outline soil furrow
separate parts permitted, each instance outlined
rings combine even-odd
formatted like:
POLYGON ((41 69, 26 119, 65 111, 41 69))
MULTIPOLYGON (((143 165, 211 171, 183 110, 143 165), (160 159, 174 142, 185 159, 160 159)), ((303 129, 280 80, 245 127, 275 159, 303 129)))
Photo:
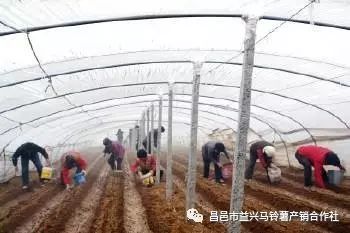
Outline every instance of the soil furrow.
POLYGON ((95 212, 98 207, 98 204, 103 197, 102 194, 104 191, 106 185, 107 179, 108 174, 107 163, 105 163, 97 180, 89 191, 87 196, 83 200, 78 208, 76 208, 74 213, 65 226, 64 232, 69 233, 81 233, 88 232, 95 217, 95 212))
MULTIPOLYGON (((288 210, 293 211, 310 210, 310 208, 308 207, 296 205, 293 200, 286 201, 285 197, 280 197, 277 195, 272 195, 264 190, 257 191, 249 186, 245 185, 245 192, 246 196, 244 202, 244 211, 252 212, 255 211, 283 211, 288 210)), ((260 228, 266 229, 263 231, 274 232, 284 232, 288 229, 288 232, 319 232, 332 231, 335 226, 334 232, 342 232, 338 230, 344 229, 343 226, 339 226, 335 224, 331 227, 327 227, 327 224, 331 224, 330 222, 320 223, 321 228, 310 223, 294 222, 262 222, 260 221, 255 223, 256 224, 264 224, 264 226, 255 226, 253 221, 246 225, 254 232, 260 228), (307 228, 302 227, 307 224, 307 228)), ((214 182, 203 179, 198 175, 197 190, 209 196, 215 196, 215 201, 212 202, 220 209, 228 211, 229 207, 231 191, 230 186, 226 186, 216 185, 214 182)), ((185 172, 185 168, 183 164, 175 162, 177 165, 175 170, 174 168, 174 173, 178 173, 177 175, 184 177, 185 172)))
MULTIPOLYGON (((36 232, 41 231, 47 226, 48 229, 53 231, 55 230, 54 226, 57 225, 62 231, 67 220, 67 216, 70 216, 74 209, 71 205, 73 199, 78 197, 82 198, 81 190, 82 190, 84 186, 84 190, 90 186, 92 182, 96 179, 98 169, 95 165, 102 166, 102 159, 96 157, 93 163, 89 164, 89 173, 88 177, 89 181, 87 184, 77 188, 69 192, 67 191, 63 191, 63 187, 56 186, 58 190, 52 196, 48 196, 46 202, 42 202, 37 210, 33 211, 29 217, 28 215, 28 220, 23 222, 16 230, 16 232, 36 232), (59 214, 62 214, 64 221, 58 220, 59 224, 55 224, 54 219, 60 219, 59 214), (65 210, 68 213, 64 213, 65 210)), ((30 211, 33 208, 29 208, 30 211)), ((75 205, 75 206, 79 203, 76 203, 75 205)))
POLYGON ((124 233, 125 231, 123 223, 123 205, 124 197, 123 199, 124 189, 124 177, 123 173, 116 173, 110 172, 110 173, 107 179, 106 187, 98 205, 98 209, 96 213, 96 217, 91 225, 90 232, 99 233, 124 233))
POLYGON ((130 174, 129 164, 126 158, 125 160, 124 166, 125 174, 124 172, 125 177, 124 196, 124 226, 126 233, 151 233, 151 230, 149 228, 146 215, 146 212, 143 205, 142 206, 142 201, 140 196, 136 189, 133 175, 130 174))

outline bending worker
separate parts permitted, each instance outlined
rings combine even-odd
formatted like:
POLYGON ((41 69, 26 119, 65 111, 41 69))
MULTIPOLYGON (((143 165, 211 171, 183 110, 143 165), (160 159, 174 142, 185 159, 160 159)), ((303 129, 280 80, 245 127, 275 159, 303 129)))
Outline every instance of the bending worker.
POLYGON ((47 165, 51 164, 50 163, 48 154, 45 149, 33 143, 29 142, 22 144, 15 152, 12 158, 13 165, 15 166, 16 172, 17 174, 18 170, 17 163, 19 157, 21 157, 22 179, 22 189, 28 189, 29 181, 29 160, 32 161, 35 166, 39 176, 40 183, 43 185, 43 180, 41 179, 41 175, 42 169, 43 167, 39 157, 38 153, 42 154, 46 160, 47 165))
POLYGON ((254 171, 255 165, 258 158, 260 162, 260 163, 264 169, 266 169, 271 165, 274 155, 275 157, 276 151, 274 145, 268 142, 264 141, 259 141, 254 143, 253 143, 250 148, 250 158, 248 166, 246 169, 245 174, 245 179, 249 181, 250 180, 252 179, 254 171))
POLYGON ((108 162, 111 167, 112 171, 116 171, 116 169, 117 168, 117 172, 122 170, 122 161, 125 153, 125 149, 123 146, 123 145, 116 141, 112 141, 108 138, 106 138, 103 140, 103 144, 105 145, 104 153, 110 154, 110 156, 108 160, 108 162), (117 163, 117 167, 116 166, 115 163, 116 161, 117 163))
MULTIPOLYGON (((140 149, 137 153, 137 160, 131 166, 131 171, 139 176, 140 179, 144 179, 156 175, 156 160, 154 156, 146 153, 148 152, 144 149, 140 149)), ((161 171, 160 169, 160 177, 162 177, 163 173, 162 169, 161 171)))
POLYGON ((314 189, 312 186, 312 166, 314 167, 314 171, 315 183, 319 188, 326 188, 325 183, 327 183, 327 174, 323 167, 325 165, 332 165, 337 167, 344 171, 346 170, 340 163, 339 157, 332 151, 325 147, 310 145, 305 146, 300 146, 295 153, 295 157, 304 168, 304 188, 310 191, 314 189))
POLYGON ((69 171, 74 168, 76 168, 75 174, 82 173, 86 176, 87 172, 86 173, 87 164, 86 160, 83 157, 81 153, 74 151, 71 151, 64 153, 61 158, 61 183, 65 185, 66 189, 70 189, 72 187, 71 184, 72 183, 69 175, 69 171))
POLYGON ((214 163, 215 175, 215 181, 218 183, 224 183, 223 177, 222 174, 222 165, 220 162, 220 154, 223 153, 232 163, 232 161, 229 157, 225 147, 223 143, 220 142, 210 141, 208 142, 202 146, 202 155, 204 166, 204 178, 209 178, 210 163, 212 162, 214 163))

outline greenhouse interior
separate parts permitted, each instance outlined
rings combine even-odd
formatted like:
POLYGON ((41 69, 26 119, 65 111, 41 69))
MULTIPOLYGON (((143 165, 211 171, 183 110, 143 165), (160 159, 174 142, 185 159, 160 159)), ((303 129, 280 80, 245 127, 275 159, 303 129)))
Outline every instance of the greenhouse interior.
POLYGON ((153 1, 81 0, 1 0, 0 8, 0 233, 27 232, 135 233, 264 232, 347 233, 350 229, 350 0, 200 0, 153 1))

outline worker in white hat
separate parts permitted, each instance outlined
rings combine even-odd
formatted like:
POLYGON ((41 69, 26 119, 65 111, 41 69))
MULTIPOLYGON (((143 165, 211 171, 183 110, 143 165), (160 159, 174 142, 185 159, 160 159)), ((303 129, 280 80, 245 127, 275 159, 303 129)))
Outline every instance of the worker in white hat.
POLYGON ((262 165, 264 169, 266 169, 271 165, 272 161, 276 154, 276 150, 273 144, 270 143, 265 141, 260 141, 253 143, 250 148, 250 160, 247 168, 245 172, 245 179, 248 180, 252 179, 257 158, 258 159, 260 160, 260 164, 262 165))

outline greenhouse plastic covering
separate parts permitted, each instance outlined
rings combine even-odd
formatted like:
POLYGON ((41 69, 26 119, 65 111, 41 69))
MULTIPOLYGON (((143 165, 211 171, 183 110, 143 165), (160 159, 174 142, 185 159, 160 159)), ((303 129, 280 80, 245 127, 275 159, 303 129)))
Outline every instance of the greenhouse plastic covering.
MULTIPOLYGON (((173 129, 173 146, 189 146, 192 92, 193 62, 202 62, 199 104, 199 146, 214 129, 237 129, 245 24, 241 16, 248 15, 258 16, 251 103, 251 114, 248 138, 249 143, 259 139, 274 141, 280 149, 282 163, 286 163, 286 150, 292 160, 296 146, 307 142, 332 147, 349 169, 350 164, 348 148, 350 135, 350 1, 344 0, 289 0, 191 1, 187 0, 167 1, 128 1, 102 0, 98 1, 68 0, 2 0, 0 5, 0 138, 2 181, 13 174, 9 158, 18 146, 29 140, 47 147, 54 158, 67 149, 100 144, 104 136, 114 137, 119 128, 127 134, 139 121, 143 112, 153 103, 157 112, 159 94, 163 92, 163 125, 167 125, 167 95, 169 82, 174 82, 173 129)), ((166 135, 161 140, 166 148, 166 135)))

